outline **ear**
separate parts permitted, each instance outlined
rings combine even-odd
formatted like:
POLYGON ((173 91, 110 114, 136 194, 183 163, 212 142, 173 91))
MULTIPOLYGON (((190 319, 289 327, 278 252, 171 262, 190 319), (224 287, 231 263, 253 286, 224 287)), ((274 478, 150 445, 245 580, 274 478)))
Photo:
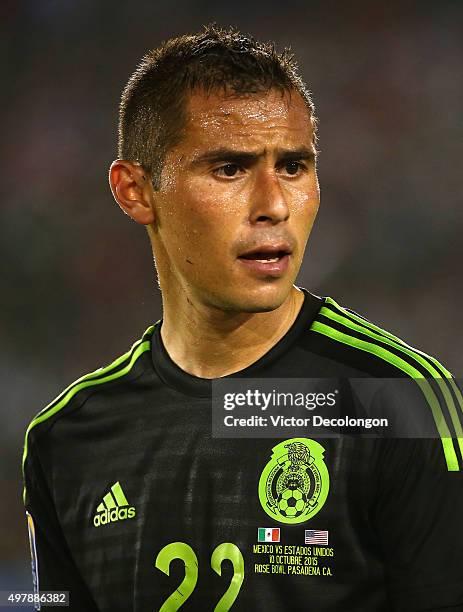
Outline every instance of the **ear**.
POLYGON ((148 225, 155 221, 155 217, 153 205, 153 189, 148 174, 139 163, 118 159, 112 162, 109 172, 109 181, 111 190, 115 200, 123 211, 139 224, 148 225))

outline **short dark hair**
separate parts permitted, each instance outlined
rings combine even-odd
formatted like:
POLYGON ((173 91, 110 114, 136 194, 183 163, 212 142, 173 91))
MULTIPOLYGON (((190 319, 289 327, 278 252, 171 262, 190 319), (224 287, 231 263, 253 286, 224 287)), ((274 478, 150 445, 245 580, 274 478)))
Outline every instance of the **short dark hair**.
POLYGON ((313 139, 316 144, 316 122, 315 111, 311 96, 299 74, 293 55, 287 47, 278 55, 273 43, 262 43, 247 35, 242 34, 233 28, 223 29, 214 24, 207 24, 201 32, 169 39, 144 56, 123 90, 120 104, 118 138, 118 154, 120 158, 140 163, 150 175, 155 189, 159 188, 159 181, 166 152, 180 141, 186 120, 187 96, 194 91, 203 91, 207 94, 220 90, 228 95, 237 96, 263 92, 275 87, 282 92, 296 91, 303 97, 313 125, 313 139))

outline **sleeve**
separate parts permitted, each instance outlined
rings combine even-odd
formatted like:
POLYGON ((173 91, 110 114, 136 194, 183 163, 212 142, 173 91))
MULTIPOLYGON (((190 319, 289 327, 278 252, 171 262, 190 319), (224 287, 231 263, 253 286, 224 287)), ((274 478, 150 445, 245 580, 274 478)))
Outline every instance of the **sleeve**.
MULTIPOLYGON (((28 451, 24 466, 24 498, 28 527, 31 552, 34 592, 53 591, 69 591, 69 605, 67 609, 73 612, 99 612, 71 556, 55 510, 52 498, 50 494, 38 460, 34 453, 33 446, 30 441, 28 451)), ((56 609, 49 606, 35 606, 40 610, 56 609)))
MULTIPOLYGON (((384 562, 392 609, 396 612, 451 610, 463 611, 463 471, 449 471, 444 458, 442 439, 384 439, 375 477, 377 492, 373 515, 373 520, 384 562)), ((460 454, 459 439, 451 439, 460 454)))

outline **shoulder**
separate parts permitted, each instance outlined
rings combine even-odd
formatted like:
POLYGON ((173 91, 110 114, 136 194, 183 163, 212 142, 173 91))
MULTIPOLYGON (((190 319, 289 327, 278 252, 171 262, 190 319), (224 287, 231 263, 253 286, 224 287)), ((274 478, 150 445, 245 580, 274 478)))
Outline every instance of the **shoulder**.
POLYGON ((155 326, 151 325, 133 345, 129 350, 107 365, 82 376, 68 386, 54 399, 39 412, 34 417, 28 426, 25 434, 23 458, 23 467, 26 460, 31 440, 45 432, 60 418, 75 411, 85 403, 89 397, 110 387, 126 383, 146 368, 144 357, 150 352, 152 338, 155 326))
POLYGON ((352 366, 358 369, 377 377, 386 376, 392 377, 403 376, 415 378, 426 377, 437 377, 452 378, 451 372, 433 356, 409 344, 402 339, 351 309, 341 305, 331 297, 323 297, 323 304, 312 323, 309 329, 323 339, 323 346, 331 349, 332 353, 340 360, 350 361, 352 366))
POLYGON ((440 441, 447 465, 448 471, 458 471, 463 464, 463 397, 460 389, 451 372, 435 357, 407 343, 397 336, 370 321, 356 312, 339 304, 330 297, 326 297, 309 330, 321 339, 316 343, 318 349, 332 360, 349 367, 361 376, 369 376, 381 379, 392 379, 407 378, 412 380, 412 386, 406 386, 410 396, 401 396, 400 410, 409 410, 411 398, 428 411, 434 423, 436 440, 440 441))

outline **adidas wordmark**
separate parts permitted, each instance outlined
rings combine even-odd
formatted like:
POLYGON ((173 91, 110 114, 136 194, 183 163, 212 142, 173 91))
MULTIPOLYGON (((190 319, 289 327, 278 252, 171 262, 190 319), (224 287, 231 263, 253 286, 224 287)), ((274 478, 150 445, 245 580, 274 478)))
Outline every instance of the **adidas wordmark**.
POLYGON ((136 513, 135 507, 130 506, 119 482, 119 481, 112 485, 110 491, 103 497, 103 501, 98 506, 93 521, 95 527, 120 520, 130 519, 135 517, 136 513))

